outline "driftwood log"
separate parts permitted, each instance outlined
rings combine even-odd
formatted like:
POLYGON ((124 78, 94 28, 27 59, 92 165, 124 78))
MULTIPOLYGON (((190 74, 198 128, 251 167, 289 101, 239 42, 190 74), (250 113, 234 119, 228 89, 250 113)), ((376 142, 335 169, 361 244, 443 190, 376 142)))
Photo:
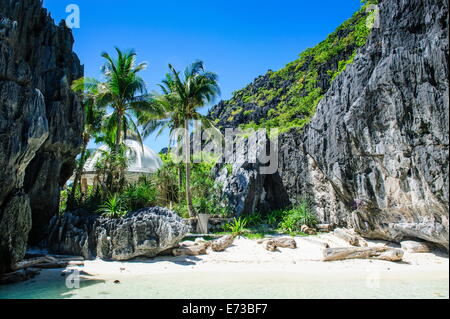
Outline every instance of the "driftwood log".
POLYGON ((1 274, 0 277, 0 285, 2 285, 11 284, 28 280, 39 274, 40 270, 31 268, 27 269, 22 269, 15 271, 11 273, 1 274))
POLYGON ((38 257, 30 259, 24 260, 16 264, 13 268, 13 270, 19 270, 28 268, 33 267, 37 266, 36 265, 48 263, 54 263, 59 261, 56 258, 48 256, 44 256, 46 257, 38 257))
POLYGON ((207 246, 203 244, 199 245, 185 246, 179 246, 181 247, 172 250, 172 254, 175 256, 192 256, 205 255, 207 252, 207 246))
POLYGON ((369 248, 363 247, 336 248, 329 248, 324 250, 324 257, 323 261, 334 261, 350 259, 373 259, 391 261, 401 261, 404 254, 403 250, 399 249, 394 249, 389 247, 383 246, 378 246, 369 248))
MULTIPOLYGON (((209 243, 212 250, 215 252, 221 252, 225 250, 233 244, 235 237, 231 235, 227 235, 227 236, 222 237, 209 243)), ((208 243, 204 243, 207 244, 209 244, 208 243)))
POLYGON ((296 249, 297 247, 296 241, 292 238, 288 237, 284 237, 280 238, 274 238, 267 240, 265 246, 266 250, 273 252, 277 250, 277 248, 285 248, 296 249))
POLYGON ((51 256, 44 256, 42 257, 38 257, 24 260, 16 264, 13 268, 14 271, 30 268, 48 269, 52 269, 65 268, 69 266, 80 266, 84 265, 84 259, 81 257, 66 257, 68 256, 58 258, 51 256))
POLYGON ((318 224, 316 227, 319 232, 331 232, 333 230, 333 226, 330 224, 318 224))
POLYGON ((335 229, 333 234, 338 238, 342 239, 348 243, 352 246, 359 247, 368 247, 368 243, 360 236, 353 231, 345 229, 340 228, 336 229, 335 229))
POLYGON ((194 256, 203 255, 207 254, 207 249, 210 248, 215 252, 221 252, 225 250, 233 244, 235 237, 231 235, 227 235, 220 238, 216 240, 210 242, 202 241, 191 242, 191 241, 184 242, 179 245, 181 246, 171 251, 174 256, 194 256))
POLYGON ((301 227, 301 231, 306 234, 309 235, 316 235, 317 233, 315 229, 308 227, 310 226, 304 225, 301 227))

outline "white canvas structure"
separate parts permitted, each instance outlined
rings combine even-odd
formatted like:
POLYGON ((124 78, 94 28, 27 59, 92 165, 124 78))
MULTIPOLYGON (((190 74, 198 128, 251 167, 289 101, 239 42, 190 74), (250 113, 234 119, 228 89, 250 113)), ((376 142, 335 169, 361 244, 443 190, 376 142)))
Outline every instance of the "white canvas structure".
MULTIPOLYGON (((151 149, 144 145, 142 146, 138 141, 129 139, 124 141, 124 142, 127 147, 127 151, 126 155, 129 161, 128 163, 128 167, 125 173, 126 180, 130 182, 137 181, 140 176, 147 176, 152 174, 159 170, 164 165, 158 154, 151 149)), ((86 161, 82 178, 82 184, 93 185, 95 176, 97 175, 95 166, 101 157, 103 152, 109 150, 108 146, 103 145, 86 161)))

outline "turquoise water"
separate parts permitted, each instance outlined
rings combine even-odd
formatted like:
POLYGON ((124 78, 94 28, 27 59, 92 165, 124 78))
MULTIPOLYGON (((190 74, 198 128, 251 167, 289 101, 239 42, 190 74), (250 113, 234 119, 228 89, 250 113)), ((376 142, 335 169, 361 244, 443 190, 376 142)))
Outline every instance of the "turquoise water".
POLYGON ((197 299, 211 298, 226 299, 242 299, 257 298, 282 299, 354 298, 358 299, 375 298, 449 298, 449 286, 448 275, 441 278, 425 279, 385 279, 381 278, 376 287, 369 288, 365 278, 354 278, 350 280, 343 278, 312 278, 304 275, 284 273, 234 273, 192 272, 157 275, 135 276, 116 276, 99 280, 92 279, 82 280, 79 289, 67 289, 66 284, 66 278, 61 276, 61 271, 55 270, 46 270, 32 280, 17 284, 6 286, 0 286, 0 299, 63 299, 67 298, 84 299, 101 299, 105 298, 124 299, 197 299), (117 279, 121 283, 114 283, 117 279))

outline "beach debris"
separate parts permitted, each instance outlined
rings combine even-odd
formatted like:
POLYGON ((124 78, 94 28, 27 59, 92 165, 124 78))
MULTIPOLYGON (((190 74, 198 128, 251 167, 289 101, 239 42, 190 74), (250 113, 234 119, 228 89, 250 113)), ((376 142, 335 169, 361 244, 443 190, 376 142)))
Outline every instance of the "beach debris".
POLYGON ((122 283, 118 280, 115 280, 114 283, 115 284, 119 284, 122 283))
POLYGON ((43 257, 38 257, 25 260, 22 261, 13 266, 13 270, 19 270, 28 268, 33 267, 40 264, 51 263, 57 262, 59 260, 55 258, 49 256, 45 256, 43 257))
POLYGON ((200 237, 201 238, 196 238, 195 241, 196 244, 206 243, 207 242, 204 238, 200 237))
POLYGON ((406 251, 410 253, 426 253, 430 252, 430 248, 429 247, 426 243, 422 242, 414 241, 402 241, 401 244, 401 248, 406 251))
POLYGON ((353 230, 352 230, 340 228, 334 230, 333 235, 345 241, 351 245, 351 246, 360 247, 368 247, 368 243, 360 236, 353 230))
POLYGON ((231 235, 226 235, 216 240, 208 242, 207 241, 185 242, 180 243, 179 247, 171 251, 174 256, 194 256, 203 255, 207 254, 207 249, 211 248, 212 251, 217 252, 221 252, 225 250, 233 244, 235 237, 231 235))
POLYGON ((38 257, 30 259, 25 260, 18 263, 13 267, 13 270, 18 270, 30 268, 47 269, 52 269, 65 268, 69 266, 84 266, 84 260, 80 257, 72 257, 64 256, 60 257, 48 256, 43 257, 38 257))
POLYGON ((316 235, 317 233, 315 229, 311 228, 308 226, 307 225, 303 225, 300 230, 304 233, 308 235, 316 235))
POLYGON ((203 255, 207 254, 207 245, 203 244, 199 245, 197 245, 182 247, 176 248, 172 250, 172 254, 175 256, 194 256, 203 255))
POLYGON ((288 237, 283 237, 279 238, 273 238, 266 241, 266 247, 265 245, 266 250, 273 252, 277 251, 277 248, 286 248, 295 249, 297 248, 297 244, 295 240, 295 239, 288 237))
POLYGON ((191 241, 184 241, 180 243, 179 246, 182 247, 189 247, 197 245, 197 242, 191 241))
POLYGON ((329 248, 324 250, 324 256, 323 261, 334 261, 350 259, 372 259, 390 261, 394 262, 401 261, 404 255, 404 251, 400 249, 395 249, 384 246, 377 246, 373 247, 356 247, 334 248, 329 248))
POLYGON ((214 252, 221 252, 225 250, 233 244, 235 237, 231 235, 227 235, 215 240, 210 242, 209 244, 211 248, 214 252))
POLYGON ((28 280, 39 274, 40 270, 38 269, 32 268, 28 268, 26 269, 22 269, 9 273, 4 274, 0 274, 0 285, 3 285, 16 283, 28 280))
POLYGON ((318 224, 316 227, 319 232, 332 232, 333 230, 333 225, 329 224, 318 224))

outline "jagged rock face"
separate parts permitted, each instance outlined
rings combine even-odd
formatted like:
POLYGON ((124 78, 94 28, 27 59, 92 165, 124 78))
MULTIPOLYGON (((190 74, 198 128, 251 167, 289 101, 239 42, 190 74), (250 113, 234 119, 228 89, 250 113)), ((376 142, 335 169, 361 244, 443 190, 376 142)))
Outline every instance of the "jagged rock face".
POLYGON ((128 260, 138 257, 153 257, 164 251, 174 247, 183 239, 188 232, 189 228, 183 220, 176 214, 165 208, 154 207, 141 210, 128 215, 122 219, 108 219, 81 211, 65 214, 61 217, 54 217, 50 225, 49 247, 50 252, 61 254, 80 255, 88 259, 96 257, 107 260, 128 260))
POLYGON ((73 41, 72 32, 63 25, 57 26, 42 7, 40 0, 0 0, 0 136, 2 141, 0 145, 0 273, 8 270, 11 265, 24 257, 30 229, 33 235, 31 240, 36 243, 43 238, 50 219, 58 210, 59 196, 60 189, 72 172, 75 157, 81 144, 81 135, 83 124, 82 109, 77 97, 70 90, 70 82, 83 75, 83 70, 77 57, 72 51, 73 41))
POLYGON ((352 227, 366 237, 384 239, 398 242, 405 238, 417 238, 436 243, 448 248, 449 237, 448 228, 449 204, 448 199, 449 139, 448 32, 448 0, 410 0, 398 1, 390 0, 380 3, 380 28, 373 30, 365 47, 360 50, 353 63, 335 79, 327 93, 318 105, 316 113, 309 125, 300 132, 292 131, 280 136, 280 163, 279 172, 286 190, 292 199, 300 195, 313 199, 317 215, 323 222, 352 227))

